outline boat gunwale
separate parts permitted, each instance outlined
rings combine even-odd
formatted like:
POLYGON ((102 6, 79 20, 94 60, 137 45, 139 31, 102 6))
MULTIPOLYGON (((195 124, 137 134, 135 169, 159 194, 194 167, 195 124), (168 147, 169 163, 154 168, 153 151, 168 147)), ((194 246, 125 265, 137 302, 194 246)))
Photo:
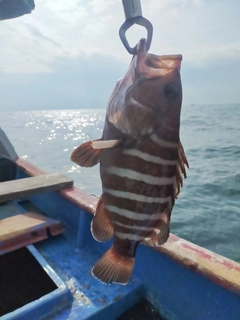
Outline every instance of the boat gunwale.
MULTIPOLYGON (((223 288, 236 294, 240 295, 240 264, 237 262, 220 255, 174 235, 170 234, 168 241, 163 245, 159 247, 152 247, 153 250, 168 257, 192 271, 200 274, 223 288)), ((60 195, 79 206, 90 214, 94 214, 98 198, 87 194, 73 186, 73 187, 57 191, 60 195)), ((23 158, 19 158, 16 163, 19 168, 31 176, 45 174, 45 172, 28 162, 23 158)))

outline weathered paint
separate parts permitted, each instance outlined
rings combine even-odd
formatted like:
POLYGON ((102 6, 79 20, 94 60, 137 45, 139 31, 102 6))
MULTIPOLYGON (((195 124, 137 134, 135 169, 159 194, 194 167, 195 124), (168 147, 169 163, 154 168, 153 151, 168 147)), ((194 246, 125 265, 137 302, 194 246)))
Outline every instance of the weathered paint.
MULTIPOLYGON (((59 275, 71 291, 73 298, 73 304, 62 312, 58 312, 54 318, 58 320, 75 319, 87 320, 100 319, 115 319, 125 310, 142 297, 148 298, 165 319, 170 320, 211 320, 215 319, 222 320, 240 320, 240 297, 238 280, 235 282, 235 274, 239 280, 239 264, 234 262, 172 235, 164 246, 155 249, 141 245, 137 253, 136 262, 132 277, 128 285, 124 286, 115 285, 109 286, 104 285, 92 277, 90 272, 93 265, 102 252, 107 250, 111 245, 111 241, 101 243, 94 240, 90 231, 90 225, 96 205, 97 199, 85 194, 74 187, 57 192, 51 192, 34 196, 29 199, 34 206, 50 217, 60 220, 65 228, 63 235, 38 243, 36 247, 40 253, 59 275)), ((44 173, 25 161, 20 160, 21 167, 17 171, 17 178, 23 178, 29 175, 44 173)))
POLYGON ((59 191, 59 192, 63 197, 74 203, 83 209, 90 213, 94 214, 96 207, 97 201, 98 203, 98 198, 87 194, 74 187, 70 188, 59 191))
MULTIPOLYGON (((203 275, 227 289, 240 294, 240 264, 196 245, 171 234, 166 244, 160 247, 153 249, 165 254, 169 257, 178 262, 187 268, 195 271, 203 275)), ((86 194, 74 187, 66 189, 62 190, 61 189, 60 194, 67 199, 78 205, 89 213, 94 213, 97 201, 97 198, 86 194)), ((17 165, 31 176, 42 174, 44 174, 44 172, 23 159, 17 159, 17 165)))
POLYGON ((174 260, 180 263, 187 268, 199 273, 208 278, 216 283, 233 292, 240 294, 240 264, 217 254, 208 250, 191 243, 176 236, 171 234, 167 242, 163 246, 156 249, 156 250, 165 254, 174 260))
POLYGON ((30 176, 37 176, 43 174, 45 174, 46 173, 39 168, 33 165, 22 158, 18 158, 20 159, 16 160, 16 163, 18 167, 30 176))
MULTIPOLYGON (((85 193, 74 187, 70 187, 72 188, 67 188, 60 191, 59 192, 62 196, 69 200, 90 213, 94 214, 98 198, 92 196, 85 193)), ((33 165, 22 158, 19 158, 16 162, 17 166, 27 174, 27 175, 32 176, 36 176, 46 174, 46 173, 39 168, 33 165)))

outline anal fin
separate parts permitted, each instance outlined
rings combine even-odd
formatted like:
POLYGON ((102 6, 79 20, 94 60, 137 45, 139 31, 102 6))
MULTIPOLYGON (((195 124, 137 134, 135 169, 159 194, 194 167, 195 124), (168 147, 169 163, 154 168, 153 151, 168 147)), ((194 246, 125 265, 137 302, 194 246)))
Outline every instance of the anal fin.
POLYGON ((170 230, 169 229, 169 216, 168 214, 164 212, 153 231, 144 239, 142 243, 148 246, 154 247, 157 246, 163 245, 167 240, 168 239, 170 230))
MULTIPOLYGON (((95 149, 92 146, 93 141, 89 141, 82 144, 72 152, 70 160, 74 162, 80 166, 85 167, 91 167, 97 164, 100 160, 100 158, 101 150, 95 149)), ((100 138, 99 140, 95 140, 97 141, 101 140, 100 138)))
POLYGON ((106 211, 102 195, 101 196, 97 204, 95 216, 94 217, 91 224, 91 231, 93 236, 97 241, 102 242, 108 241, 112 236, 113 234, 113 228, 110 221, 106 211))

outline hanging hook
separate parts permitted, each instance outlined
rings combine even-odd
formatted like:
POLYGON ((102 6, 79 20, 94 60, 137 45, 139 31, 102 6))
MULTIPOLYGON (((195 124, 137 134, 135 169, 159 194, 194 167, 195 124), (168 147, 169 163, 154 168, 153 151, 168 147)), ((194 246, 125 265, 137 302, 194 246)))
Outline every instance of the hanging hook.
POLYGON ((150 21, 143 17, 141 7, 140 0, 122 0, 126 20, 122 25, 119 30, 119 35, 121 40, 127 51, 131 54, 135 54, 137 49, 137 45, 133 46, 135 47, 130 47, 130 46, 126 38, 126 31, 134 24, 140 25, 146 28, 147 32, 147 36, 146 49, 149 50, 151 44, 153 31, 153 27, 150 21))

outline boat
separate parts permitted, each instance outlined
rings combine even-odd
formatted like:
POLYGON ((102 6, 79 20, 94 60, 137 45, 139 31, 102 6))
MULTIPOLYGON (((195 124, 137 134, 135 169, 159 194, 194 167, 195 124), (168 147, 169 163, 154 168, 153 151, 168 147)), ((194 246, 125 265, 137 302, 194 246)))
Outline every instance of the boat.
POLYGON ((46 173, 24 159, 19 157, 3 130, 0 130, 0 276, 0 316, 2 320, 49 319, 76 319, 80 320, 105 319, 147 319, 186 320, 240 320, 240 264, 196 245, 171 234, 166 244, 156 248, 140 245, 137 251, 136 262, 131 279, 127 285, 104 285, 91 275, 91 268, 97 260, 111 245, 111 241, 104 243, 96 241, 91 235, 90 226, 98 198, 87 194, 75 187, 72 180, 63 175, 46 173), (128 315, 134 309, 134 316, 128 315))
POLYGON ((19 17, 20 17, 26 14, 30 14, 35 7, 35 5, 34 0, 26 0, 22 1, 10 0, 0 0, 0 21, 8 19, 13 19, 19 17))
MULTIPOLYGON (((58 173, 49 174, 23 159, 19 157, 4 131, 0 129, 0 319, 5 320, 50 320, 106 320, 154 320, 240 320, 240 264, 182 239, 172 234, 164 245, 156 248, 140 245, 137 251, 136 261, 132 276, 127 285, 104 285, 91 275, 91 268, 101 255, 111 247, 111 241, 104 243, 96 241, 92 236, 90 226, 98 199, 77 189, 71 179, 58 173)), ((31 13, 35 6, 33 0, 16 1, 12 0, 0 0, 0 20, 10 19, 31 13)))

